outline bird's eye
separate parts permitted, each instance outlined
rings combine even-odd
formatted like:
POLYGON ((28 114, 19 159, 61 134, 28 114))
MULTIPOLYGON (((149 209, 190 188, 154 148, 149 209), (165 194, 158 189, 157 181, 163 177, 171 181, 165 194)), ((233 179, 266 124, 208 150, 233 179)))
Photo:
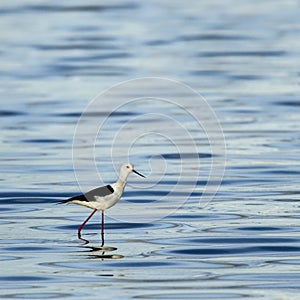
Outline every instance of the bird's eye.
POLYGON ((129 166, 128 165, 125 167, 129 169, 129 166))

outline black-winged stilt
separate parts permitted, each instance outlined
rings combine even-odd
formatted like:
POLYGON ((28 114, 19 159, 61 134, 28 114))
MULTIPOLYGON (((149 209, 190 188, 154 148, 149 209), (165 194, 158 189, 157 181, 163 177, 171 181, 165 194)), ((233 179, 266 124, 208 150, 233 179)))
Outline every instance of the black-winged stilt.
POLYGON ((101 248, 104 244, 104 211, 109 208, 116 204, 120 199, 124 190, 128 176, 132 171, 140 176, 145 178, 146 177, 135 170, 133 164, 128 163, 122 165, 117 182, 112 184, 100 187, 92 190, 84 194, 78 195, 68 199, 60 202, 61 203, 71 203, 81 205, 93 209, 92 213, 88 217, 78 228, 78 238, 88 243, 89 242, 81 237, 81 230, 90 219, 96 212, 98 210, 102 210, 102 222, 101 233, 102 241, 101 248))

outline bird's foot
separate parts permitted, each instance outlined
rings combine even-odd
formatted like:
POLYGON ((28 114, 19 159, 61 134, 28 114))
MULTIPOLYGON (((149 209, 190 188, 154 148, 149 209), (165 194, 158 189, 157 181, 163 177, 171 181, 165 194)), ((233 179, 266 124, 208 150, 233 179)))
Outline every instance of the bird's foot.
POLYGON ((85 239, 80 236, 82 235, 78 235, 78 239, 79 239, 84 242, 83 245, 85 245, 89 244, 90 241, 85 239))

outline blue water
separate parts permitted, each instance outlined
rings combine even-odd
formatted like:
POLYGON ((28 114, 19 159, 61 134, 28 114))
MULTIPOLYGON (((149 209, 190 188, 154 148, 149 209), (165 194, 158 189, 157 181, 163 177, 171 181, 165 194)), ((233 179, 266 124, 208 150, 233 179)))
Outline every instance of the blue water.
MULTIPOLYGON (((189 3, 178 1, 81 1, 44 3, 36 0, 15 1, 0 4, 1 149, 0 198, 0 294, 2 299, 234 299, 250 297, 256 299, 298 299, 300 284, 299 162, 300 130, 299 74, 300 38, 299 3, 295 1, 196 1, 189 3), (113 86, 127 80, 146 76, 162 77, 183 82, 203 95, 213 110, 223 129, 226 147, 226 157, 212 152, 207 137, 187 112, 199 112, 204 107, 198 102, 183 102, 184 109, 161 100, 132 102, 116 109, 110 116, 111 108, 124 102, 122 93, 116 98, 107 98, 100 101, 96 111, 88 111, 88 116, 94 123, 109 117, 103 127, 96 135, 93 160, 101 179, 95 176, 88 162, 89 155, 88 140, 92 136, 86 127, 80 143, 79 169, 74 170, 72 155, 73 138, 78 120, 92 99, 113 86), (91 242, 85 245, 76 237, 77 227, 88 216, 89 210, 78 206, 55 205, 59 201, 79 193, 81 188, 115 181, 117 166, 129 157, 139 171, 147 176, 147 180, 131 175, 123 198, 106 217, 105 250, 100 250, 100 214, 93 217, 83 231, 83 236, 91 242), (223 157, 226 162, 226 170, 219 191, 205 207, 198 204, 208 179, 210 163, 223 157), (198 146, 196 153, 191 146, 190 137, 198 146), (77 173, 83 174, 84 183, 76 180, 77 173), (189 130, 191 136, 180 130, 180 126, 189 130), (200 173, 195 162, 200 159, 200 173), (179 178, 182 165, 185 173, 179 178), (181 188, 170 193, 174 186, 181 188)), ((135 90, 126 90, 130 98, 140 94, 135 90)), ((150 91, 149 87, 141 85, 141 90, 150 91)))

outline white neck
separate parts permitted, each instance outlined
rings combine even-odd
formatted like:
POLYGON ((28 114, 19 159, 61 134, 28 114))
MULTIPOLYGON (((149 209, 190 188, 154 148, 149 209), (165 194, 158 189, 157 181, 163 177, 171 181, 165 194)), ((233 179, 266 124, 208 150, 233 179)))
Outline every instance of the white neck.
POLYGON ((120 174, 117 182, 120 184, 125 186, 127 179, 127 178, 129 174, 125 174, 124 176, 124 174, 120 174))

